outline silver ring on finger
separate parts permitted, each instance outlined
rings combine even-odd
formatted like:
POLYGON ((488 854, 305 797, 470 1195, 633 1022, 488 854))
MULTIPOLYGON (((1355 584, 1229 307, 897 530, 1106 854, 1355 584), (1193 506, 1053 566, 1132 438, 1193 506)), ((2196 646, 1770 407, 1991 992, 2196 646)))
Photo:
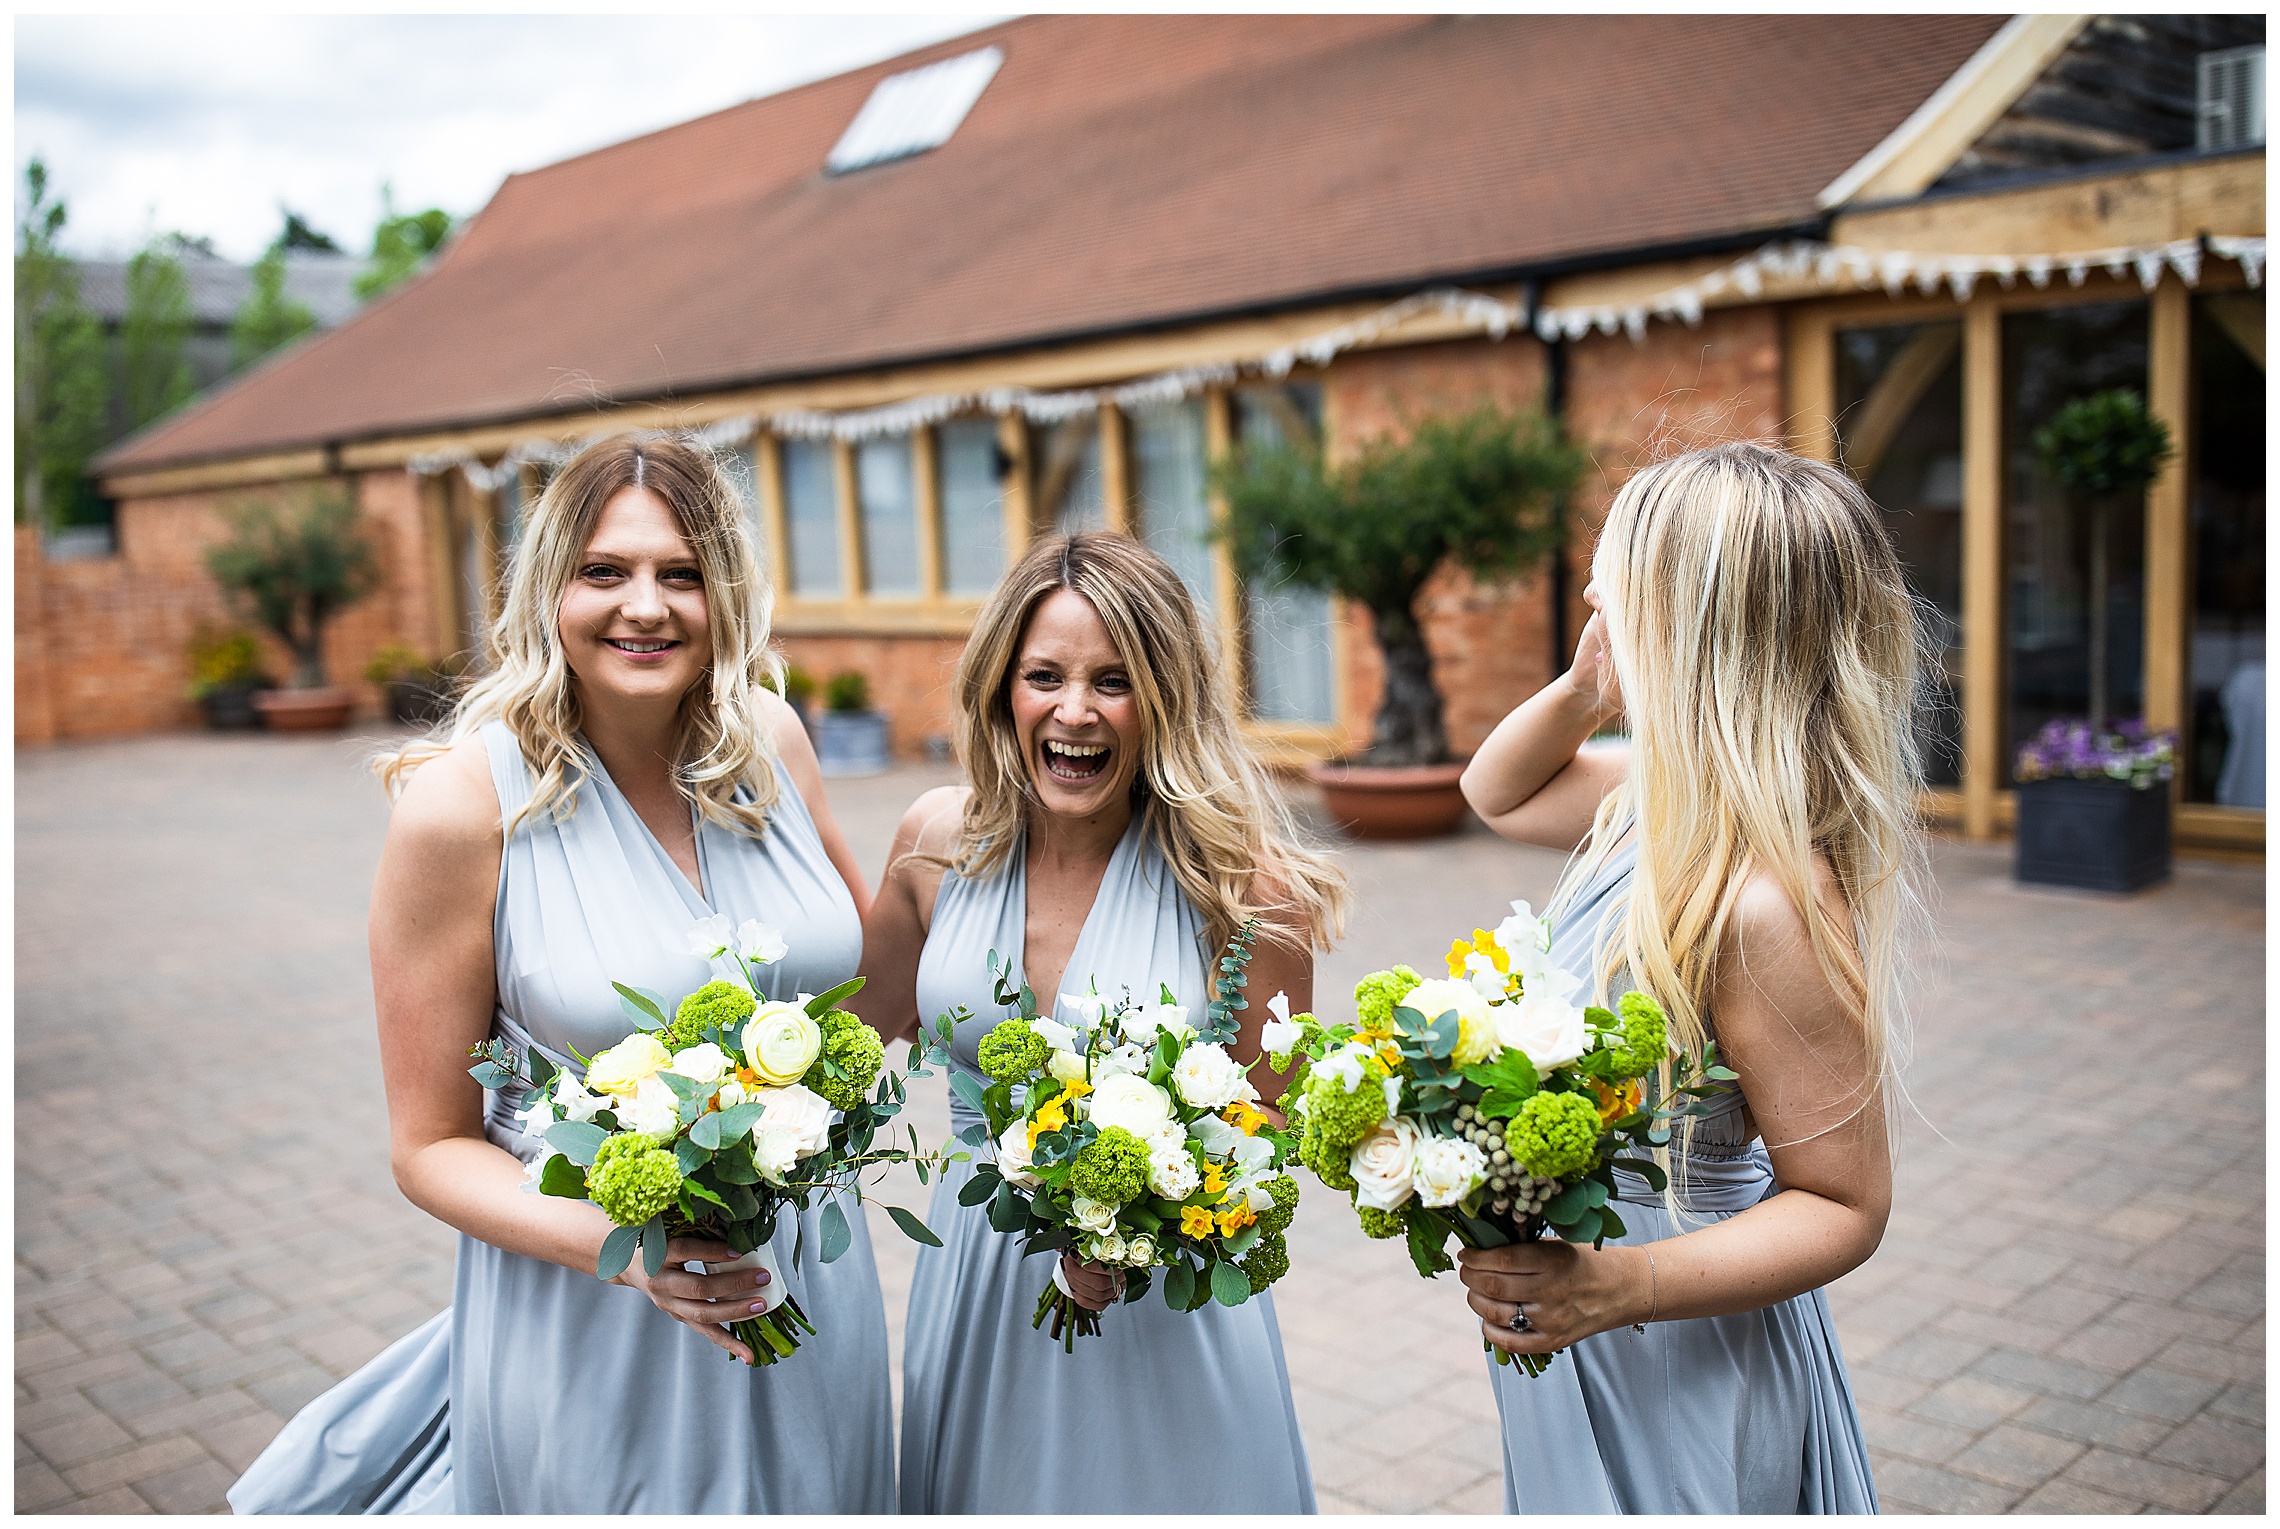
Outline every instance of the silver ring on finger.
POLYGON ((1533 1330, 1533 1324, 1523 1309, 1516 1304, 1514 1312, 1507 1324, 1510 1329, 1516 1332, 1526 1333, 1533 1330))

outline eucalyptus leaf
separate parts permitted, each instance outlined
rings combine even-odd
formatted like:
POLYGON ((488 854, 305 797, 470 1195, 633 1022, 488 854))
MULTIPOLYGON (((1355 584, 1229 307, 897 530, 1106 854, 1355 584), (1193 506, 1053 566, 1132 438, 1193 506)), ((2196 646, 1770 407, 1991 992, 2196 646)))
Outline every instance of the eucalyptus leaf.
POLYGON ((988 1212, 989 1221, 995 1230, 1009 1234, 1020 1231, 1027 1217, 1022 1202, 1010 1183, 1001 1180, 988 1212))
POLYGON ((1585 1209, 1571 1222, 1553 1222, 1554 1228, 1562 1239, 1571 1243, 1585 1243, 1596 1242, 1602 1235, 1602 1213, 1598 1208, 1585 1209))
POLYGON ((565 1156, 557 1155, 549 1157, 542 1170, 539 1185, 541 1194, 583 1200, 586 1196, 586 1174, 583 1168, 575 1165, 565 1156))
POLYGON ((720 1127, 721 1115, 716 1112, 705 1114, 696 1120, 689 1131, 688 1142, 708 1152, 719 1148, 721 1141, 720 1127))
POLYGON ((748 1101, 718 1113, 720 1138, 725 1142, 747 1135, 764 1110, 764 1104, 748 1101))
POLYGON ((1542 1213, 1546 1220, 1556 1226, 1571 1223, 1589 1207, 1588 1191, 1580 1183, 1567 1186, 1554 1196, 1542 1213))
POLYGON ((640 1231, 640 1246, 645 1272, 648 1276, 654 1276, 663 1268, 668 1240, 661 1218, 653 1218, 640 1231))
POLYGON ((1249 1251, 1259 1240, 1263 1233, 1262 1225, 1255 1221, 1222 1242, 1222 1256, 1228 1258, 1239 1258, 1249 1251))
POLYGON ((1239 1268, 1231 1262, 1220 1262, 1214 1266, 1211 1278, 1211 1294, 1220 1304, 1230 1307, 1241 1306, 1251 1295, 1249 1277, 1239 1268))
POLYGON ((809 1000, 805 1007, 809 1017, 818 1018, 838 1006, 839 1002, 862 989, 866 979, 857 977, 844 982, 809 1000))
POLYGON ((556 1077, 558 1070, 548 1058, 534 1049, 528 1056, 529 1071, 534 1087, 543 1088, 556 1077))
POLYGON ((1644 1179, 1652 1190, 1658 1194, 1667 1191, 1669 1177, 1661 1166, 1649 1159, 1624 1156, 1611 1159, 1610 1166, 1631 1172, 1644 1179))
POLYGON ((590 1167, 607 1134, 601 1127, 590 1122, 563 1121, 550 1126, 545 1133, 547 1143, 580 1167, 590 1167))
POLYGON ((1187 1310, 1196 1287, 1196 1270, 1183 1259, 1170 1265, 1166 1271, 1163 1284, 1165 1302, 1172 1310, 1187 1310))
POLYGON ((612 981, 611 985, 618 994, 622 1009, 637 1027, 644 1031, 653 1031, 664 1028, 668 1022, 663 998, 647 990, 612 981))
POLYGON ((826 1201, 820 1220, 820 1260, 827 1264, 834 1262, 846 1252, 852 1241, 852 1235, 846 1216, 837 1199, 826 1201))
POLYGON ((1601 1221, 1600 1234, 1601 1238, 1620 1238, 1627 1235, 1627 1227, 1616 1213, 1614 1205, 1611 1203, 1599 1208, 1598 1213, 1601 1221))
POLYGON ((902 1207, 889 1205, 887 1209, 890 1216, 906 1235, 913 1240, 925 1245, 935 1247, 944 1246, 939 1237, 930 1230, 920 1218, 902 1207))
POLYGON ((674 1149, 678 1165, 685 1177, 711 1162, 712 1153, 685 1136, 677 1142, 674 1149))
POLYGON ((501 1091, 520 1082, 517 1075, 493 1062, 486 1060, 467 1070, 486 1090, 501 1091))
POLYGON ((641 1228, 620 1226, 613 1228, 604 1241, 597 1262, 596 1277, 605 1281, 614 1279, 628 1267, 641 1241, 641 1228))
POLYGON ((950 1077, 950 1086, 953 1093, 977 1114, 987 1114, 983 1097, 984 1087, 968 1073, 953 1070, 950 1077))
POLYGON ((979 1170, 959 1189, 957 1197, 959 1205, 967 1207, 978 1206, 993 1196, 1002 1180, 994 1171, 979 1170))

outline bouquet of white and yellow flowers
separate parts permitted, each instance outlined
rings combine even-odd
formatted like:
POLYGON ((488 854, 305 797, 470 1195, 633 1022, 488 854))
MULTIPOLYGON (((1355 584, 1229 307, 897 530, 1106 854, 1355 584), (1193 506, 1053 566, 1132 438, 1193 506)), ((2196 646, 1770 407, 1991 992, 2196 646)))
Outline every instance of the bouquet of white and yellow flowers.
MULTIPOLYGON (((1282 1168, 1294 1140, 1274 1130, 1245 1067, 1229 1055, 1253 930, 1245 928, 1222 960, 1218 993, 1197 1027, 1167 989, 1152 1003, 1063 994, 1076 1026, 1041 1017, 1029 986, 1014 986, 990 953, 997 1002, 1017 1010, 981 1040, 978 1061, 989 1082, 952 1070, 952 1087, 985 1121, 965 1137, 977 1149, 994 1142, 995 1161, 982 1163, 958 1195, 961 1205, 987 1205, 994 1229, 1024 1238, 1023 1253, 1066 1249, 1085 1261, 1125 1272, 1125 1302, 1141 1299, 1160 1266, 1165 1301, 1175 1310, 1192 1311, 1213 1300, 1234 1307, 1263 1291, 1289 1268, 1285 1232, 1295 1212, 1299 1188, 1282 1168)), ((1073 1300, 1056 1269, 1032 1321, 1072 1351, 1075 1338, 1100 1332, 1100 1314, 1073 1300)), ((943 1066, 962 1008, 940 1018, 928 1059, 943 1066)))
MULTIPOLYGON (((1717 1084, 1734 1080, 1709 1044, 1699 1062, 1670 1052, 1666 1016, 1651 995, 1627 992, 1615 1011, 1574 1001, 1583 979, 1551 964, 1548 922, 1517 901, 1511 918, 1451 947, 1447 977, 1426 980, 1405 965, 1370 974, 1356 987, 1357 1021, 1324 1026, 1310 1014, 1298 1017, 1300 1069, 1283 1101, 1300 1136, 1297 1157, 1332 1188, 1350 1192, 1363 1230, 1375 1238, 1405 1237, 1414 1263, 1426 1278, 1454 1266, 1445 1251, 1450 1236, 1478 1249, 1546 1236, 1594 1244, 1627 1231, 1615 1207, 1617 1169, 1634 1173, 1659 1194, 1668 1180, 1652 1153, 1668 1144, 1673 1117, 1700 1109, 1717 1084)), ((1549 1355, 1521 1359, 1532 1375, 1549 1366, 1549 1355)))
MULTIPOLYGON (((862 1202, 862 1169, 907 1160, 924 1176, 945 1159, 921 1151, 914 1130, 907 1149, 873 1144, 905 1102, 903 1079, 884 1067, 884 1045, 876 1032, 837 1004, 861 988, 861 977, 796 1001, 757 1001, 759 969, 785 955, 785 944, 770 927, 749 919, 733 938, 724 915, 697 923, 690 936, 693 955, 734 961, 742 981, 714 980, 683 998, 668 1017, 664 999, 644 989, 613 983, 635 1033, 587 1060, 582 1078, 534 1050, 522 1055, 497 1038, 476 1049, 472 1073, 486 1089, 528 1091, 519 1119, 542 1146, 526 1171, 526 1188, 594 1203, 616 1224, 601 1249, 596 1275, 613 1280, 639 1252, 650 1275, 662 1268, 669 1237, 700 1237, 725 1243, 739 1258, 718 1268, 765 1267, 782 1298, 766 1314, 729 1325, 761 1364, 789 1356, 812 1328, 786 1280, 784 1264, 799 1261, 798 1238, 787 1261, 770 1246, 780 1209, 823 1199, 819 1255, 828 1264, 847 1250, 853 1236, 838 1193, 862 1202)), ((918 1217, 892 1205, 888 1213, 908 1236, 930 1246, 942 1245, 918 1217)), ((922 1071, 914 1047, 909 1071, 922 1071)))

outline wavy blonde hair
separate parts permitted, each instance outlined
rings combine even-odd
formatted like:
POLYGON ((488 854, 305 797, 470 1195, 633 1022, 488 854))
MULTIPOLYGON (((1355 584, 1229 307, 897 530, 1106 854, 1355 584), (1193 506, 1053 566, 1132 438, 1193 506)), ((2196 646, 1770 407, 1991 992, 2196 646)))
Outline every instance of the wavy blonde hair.
POLYGON ((703 818, 735 832, 758 838, 778 794, 771 735, 757 696, 779 673, 780 662, 769 649, 772 592, 761 575, 742 501, 709 446, 675 433, 637 432, 608 438, 579 452, 552 478, 526 522, 500 614, 486 635, 489 671, 468 690, 442 727, 376 759, 375 771, 393 794, 416 768, 499 718, 512 730, 536 779, 528 802, 505 827, 509 837, 522 822, 543 812, 567 817, 590 768, 578 693, 561 645, 558 621, 561 602, 606 506, 626 488, 643 488, 665 502, 694 551, 704 586, 712 659, 706 678, 690 688, 680 705, 676 786, 703 818))
POLYGON ((1204 923, 1210 951, 1220 949, 1248 918, 1293 912, 1311 944, 1324 948, 1342 929, 1350 897, 1345 876, 1327 857, 1303 847, 1283 800, 1245 744, 1224 682, 1214 643, 1184 585, 1166 562, 1131 537, 1105 531, 1039 540, 1003 579, 978 619, 957 668, 955 744, 970 785, 951 867, 963 876, 980 877, 1006 861, 1038 801, 1015 728, 1010 697, 1013 667, 1031 616, 1046 598, 1064 588, 1083 596, 1097 612, 1129 675, 1140 723, 1135 809, 1204 923), (1282 901, 1268 906, 1252 896, 1262 874, 1280 885, 1282 901))
POLYGON ((1605 799, 1555 902, 1568 900, 1634 829, 1638 865, 1620 910, 1620 938, 1602 941, 1597 984, 1603 998, 1619 967, 1665 1006, 1677 1045, 1697 1053, 1711 1031, 1708 1009, 1720 949, 1741 893, 1755 875, 1769 875, 1802 914, 1818 964, 1859 1025, 1870 1067, 1860 1106, 1891 1103, 1906 1036, 1905 952, 1921 929, 1924 849, 1917 822, 1921 767, 1913 721, 1926 649, 1925 625, 1875 505, 1844 472, 1767 446, 1736 443, 1685 453, 1641 470, 1614 498, 1595 563, 1632 743, 1625 781, 1605 799), (1833 913, 1814 893, 1816 856, 1830 866, 1849 917, 1833 913))

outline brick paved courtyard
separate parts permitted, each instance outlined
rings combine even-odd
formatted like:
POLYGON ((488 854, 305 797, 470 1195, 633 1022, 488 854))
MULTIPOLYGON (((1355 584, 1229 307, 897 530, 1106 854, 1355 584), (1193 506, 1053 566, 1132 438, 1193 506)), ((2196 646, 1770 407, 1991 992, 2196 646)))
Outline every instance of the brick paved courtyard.
MULTIPOLYGON (((187 736, 26 752, 17 760, 16 1507, 19 1511, 214 1512, 228 1485, 293 1411, 449 1301, 451 1236, 401 1200, 389 1179, 364 948, 364 910, 386 815, 350 741, 187 736), (126 1114, 107 1115, 100 1083, 123 1069, 144 1091, 126 1114)), ((2264 1499, 2263 875, 2260 867, 2183 861, 2173 884, 2128 902, 2013 887, 2002 848, 1939 847, 1941 968, 1924 1005, 1897 1208, 1881 1252, 1832 1292, 1888 1511, 2262 1512, 2264 1499)), ((1318 1190, 1298 1224, 1293 1272, 1276 1292, 1293 1380, 1324 1511, 1497 1511, 1499 1440, 1473 1322, 1452 1280, 1425 1285, 1318 1190), (1374 1339, 1365 1361, 1346 1337, 1365 1321, 1374 1339)), ((1362 916, 1321 972, 1324 997, 1393 958, 1424 965, 1460 926, 1491 920, 1511 896, 1543 900, 1559 862, 1475 832, 1437 845, 1350 851, 1362 916)), ((879 780, 833 783, 835 805, 874 874, 900 807, 947 771, 909 769, 879 780)), ((912 1259, 881 1214, 873 1226, 896 1342, 912 1259)), ((921 1126, 938 1132, 947 1112, 931 1097, 921 1126)), ((907 1182, 889 1192, 914 1207, 924 1192, 907 1182)))

